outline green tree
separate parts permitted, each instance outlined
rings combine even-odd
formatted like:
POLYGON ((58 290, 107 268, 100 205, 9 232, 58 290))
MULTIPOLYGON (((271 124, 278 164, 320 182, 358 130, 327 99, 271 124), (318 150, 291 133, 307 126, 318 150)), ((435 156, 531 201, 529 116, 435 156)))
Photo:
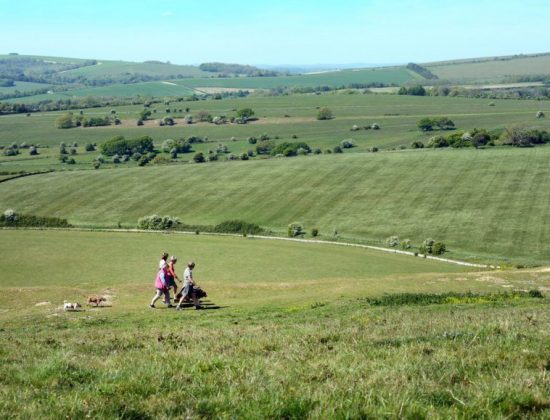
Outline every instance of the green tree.
POLYGON ((334 118, 333 114, 330 108, 326 107, 324 107, 318 110, 317 119, 320 120, 329 120, 334 118))
POLYGON ((73 118, 73 114, 71 113, 65 113, 58 117, 55 121, 55 126, 60 129, 65 129, 72 128, 74 125, 73 118))
POLYGON ((248 119, 254 115, 255 115, 254 111, 250 108, 242 108, 238 110, 236 114, 238 118, 244 118, 248 119))

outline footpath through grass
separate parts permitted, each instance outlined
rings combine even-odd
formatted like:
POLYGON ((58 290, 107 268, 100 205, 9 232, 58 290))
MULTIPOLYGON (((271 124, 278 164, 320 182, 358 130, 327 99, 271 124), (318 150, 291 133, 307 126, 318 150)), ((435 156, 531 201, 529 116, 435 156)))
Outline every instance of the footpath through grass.
POLYGON ((406 417, 456 418, 469 417, 548 417, 550 410, 550 342, 548 298, 505 297, 487 302, 471 299, 473 295, 528 288, 549 289, 550 279, 543 272, 473 272, 456 266, 356 249, 233 238, 172 235, 33 231, 4 231, 0 233, 0 291, 0 417, 5 418, 34 416, 44 418, 75 417, 308 418, 406 417), (221 309, 198 311, 149 310, 146 305, 152 294, 152 278, 160 250, 177 251, 181 261, 190 256, 197 260, 196 279, 209 291, 209 300, 221 309), (419 306, 402 297, 397 305, 379 305, 364 298, 393 293, 429 293, 451 291, 458 293, 472 291, 466 298, 419 306), (110 306, 71 313, 58 309, 64 299, 82 301, 89 292, 109 295, 110 306))

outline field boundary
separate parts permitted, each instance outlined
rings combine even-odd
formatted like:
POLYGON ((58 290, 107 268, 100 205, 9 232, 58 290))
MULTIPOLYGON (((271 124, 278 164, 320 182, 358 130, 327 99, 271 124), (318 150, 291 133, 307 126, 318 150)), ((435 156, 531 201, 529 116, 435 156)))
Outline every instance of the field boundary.
MULTIPOLYGON (((330 241, 307 239, 259 235, 247 235, 248 238, 271 240, 275 240, 304 243, 309 244, 323 244, 334 245, 367 249, 383 252, 415 257, 463 266, 475 268, 494 269, 500 269, 500 266, 467 262, 467 261, 451 259, 416 253, 409 251, 400 250, 368 245, 345 242, 330 241)), ((29 227, 19 227, 15 228, 7 227, 3 227, 2 230, 45 230, 68 231, 101 232, 126 233, 152 233, 194 235, 198 234, 193 231, 178 231, 131 229, 105 228, 51 228, 29 227)), ((243 237, 243 234, 207 232, 200 232, 200 235, 213 236, 243 237)))

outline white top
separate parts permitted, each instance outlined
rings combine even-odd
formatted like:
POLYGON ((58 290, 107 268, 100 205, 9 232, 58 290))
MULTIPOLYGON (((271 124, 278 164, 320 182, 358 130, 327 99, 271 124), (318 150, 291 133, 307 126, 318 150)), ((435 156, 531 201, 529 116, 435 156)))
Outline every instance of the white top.
POLYGON ((184 271, 184 285, 186 285, 192 282, 193 280, 192 271, 188 266, 184 271))
POLYGON ((163 259, 161 259, 159 263, 159 269, 162 269, 167 267, 167 264, 165 260, 163 259))

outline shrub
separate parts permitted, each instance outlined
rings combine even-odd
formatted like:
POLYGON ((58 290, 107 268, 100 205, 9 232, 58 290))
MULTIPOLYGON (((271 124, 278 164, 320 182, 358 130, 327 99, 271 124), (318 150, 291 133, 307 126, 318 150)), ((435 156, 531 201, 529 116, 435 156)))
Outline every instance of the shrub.
POLYGON ((141 159, 142 155, 141 153, 137 152, 136 152, 132 154, 131 157, 134 161, 139 161, 141 159))
POLYGON ((164 156, 158 155, 159 156, 155 156, 151 161, 152 164, 158 165, 171 163, 171 159, 168 158, 164 156))
POLYGON ((313 151, 313 153, 317 155, 322 153, 322 150, 319 148, 315 148, 313 151))
POLYGON ((544 112, 542 111, 538 111, 536 114, 536 118, 544 118, 545 116, 544 112))
POLYGON ((184 119, 186 124, 192 124, 193 122, 193 116, 191 115, 186 115, 184 119))
POLYGON ((240 159, 244 161, 249 160, 249 155, 247 153, 243 153, 240 155, 240 159))
POLYGON ((406 250, 411 248, 412 247, 410 239, 405 239, 401 241, 399 245, 401 249, 406 250))
POLYGON ((324 107, 318 110, 317 119, 320 120, 329 120, 334 118, 332 111, 327 107, 324 107))
POLYGON ((420 253, 425 254, 432 254, 433 246, 435 242, 433 239, 429 238, 425 240, 424 240, 422 244, 419 249, 420 253))
POLYGON ((343 153, 343 151, 341 147, 340 146, 336 146, 333 148, 333 152, 336 153, 343 153))
POLYGON ((139 160, 138 162, 138 166, 142 167, 147 165, 150 161, 149 157, 146 155, 142 155, 139 160))
POLYGON ((172 139, 167 139, 162 142, 161 149, 164 152, 169 153, 175 146, 175 141, 172 139))
POLYGON ((282 142, 276 146, 271 149, 270 154, 274 156, 275 155, 281 154, 286 157, 291 156, 296 156, 301 148, 304 150, 304 154, 310 153, 311 149, 306 143, 302 142, 297 142, 293 143, 287 142, 282 142))
POLYGON ((76 148, 71 148, 70 151, 70 155, 77 155, 77 151, 76 148))
POLYGON ((196 163, 201 163, 205 162, 205 158, 202 152, 199 152, 194 155, 193 160, 196 163))
POLYGON ((29 149, 29 153, 31 156, 38 155, 38 151, 36 147, 35 146, 31 146, 29 149))
POLYGON ((68 164, 76 164, 76 163, 75 159, 71 157, 72 158, 68 158, 66 162, 68 164))
POLYGON ((236 114, 238 118, 243 118, 248 119, 251 117, 255 114, 253 110, 250 108, 242 108, 238 110, 236 114))
POLYGON ((256 224, 250 223, 240 220, 228 220, 219 224, 214 227, 214 231, 218 233, 228 233, 251 234, 258 234, 264 231, 261 227, 256 224))
POLYGON ((317 228, 312 228, 311 232, 311 236, 313 237, 317 237, 319 233, 319 229, 317 228))
POLYGON ((432 249, 431 253, 435 255, 441 255, 445 253, 446 249, 446 247, 444 243, 440 242, 435 242, 432 247, 432 249))
POLYGON ((419 149, 424 148, 424 144, 420 141, 415 141, 411 143, 411 148, 414 149, 419 149))
POLYGON ((395 247, 399 245, 400 243, 398 236, 390 236, 390 237, 386 239, 386 245, 389 247, 395 247))
POLYGON ((0 226, 11 227, 58 227, 65 228, 72 227, 66 219, 51 217, 44 217, 31 215, 19 214, 11 209, 7 209, 0 217, 0 226))
POLYGON ((302 235, 306 234, 305 233, 301 224, 296 222, 295 222, 288 225, 288 237, 296 237, 302 235))
POLYGON ((55 126, 60 129, 66 129, 74 127, 73 114, 69 112, 61 115, 55 121, 55 126))
POLYGON ((216 151, 218 153, 229 153, 229 149, 228 148, 225 144, 221 143, 217 146, 216 151))
POLYGON ((379 148, 375 146, 374 146, 369 150, 373 153, 375 153, 379 151, 379 148))
POLYGON ((166 216, 162 217, 158 215, 152 215, 140 218, 137 225, 138 229, 151 230, 166 230, 175 229, 181 226, 182 224, 179 218, 170 216, 166 216))
POLYGON ((380 128, 379 124, 378 123, 374 123, 371 125, 371 129, 375 130, 379 130, 380 128))
POLYGON ((262 141, 256 145, 256 153, 260 155, 264 154, 269 154, 274 147, 275 147, 274 142, 267 140, 266 141, 262 141))
POLYGON ((119 164, 121 161, 120 157, 117 155, 116 154, 113 158, 113 163, 115 164, 119 164))
POLYGON ((353 125, 351 129, 351 131, 357 131, 361 128, 359 126, 355 125, 353 125))
POLYGON ((417 127, 422 131, 432 131, 433 129, 434 124, 432 119, 427 117, 425 118, 423 118, 417 122, 417 127))
POLYGON ((196 117, 198 121, 205 122, 211 122, 212 120, 212 116, 209 111, 203 110, 201 110, 197 112, 196 117))
POLYGON ((93 168, 97 170, 98 169, 100 168, 101 164, 101 163, 97 161, 93 161, 92 164, 93 168))
POLYGON ((163 125, 169 126, 173 126, 175 123, 174 119, 170 116, 164 116, 161 121, 163 125))
POLYGON ((257 143, 257 138, 252 136, 253 137, 248 137, 247 141, 248 141, 249 144, 253 144, 252 145, 257 143))
POLYGON ((143 126, 144 124, 143 120, 142 119, 138 119, 137 122, 137 126, 143 126))
POLYGON ((354 143, 353 139, 344 139, 346 140, 342 140, 340 144, 341 148, 345 149, 349 148, 353 148, 355 146, 354 143))
POLYGON ((143 125, 143 121, 147 120, 152 114, 150 109, 143 109, 140 113, 138 121, 138 126, 139 125, 143 125), (142 124, 139 124, 139 122, 140 120, 142 124))
POLYGON ((153 139, 148 136, 144 136, 134 139, 126 139, 122 136, 116 136, 107 141, 100 146, 100 149, 102 153, 108 156, 112 156, 115 154, 128 154, 137 152, 142 153, 152 152, 154 149, 153 139))
POLYGON ((211 161, 218 161, 218 155, 212 152, 210 154, 209 152, 208 158, 209 163, 211 161))
POLYGON ((95 146, 93 144, 89 143, 88 142, 85 146, 85 151, 89 152, 94 151, 95 151, 95 146))
POLYGON ((266 133, 263 133, 260 137, 260 141, 266 141, 270 140, 270 136, 266 133))
POLYGON ((449 143, 447 139, 443 136, 435 136, 430 138, 428 142, 427 147, 433 148, 437 148, 448 147, 449 143))

